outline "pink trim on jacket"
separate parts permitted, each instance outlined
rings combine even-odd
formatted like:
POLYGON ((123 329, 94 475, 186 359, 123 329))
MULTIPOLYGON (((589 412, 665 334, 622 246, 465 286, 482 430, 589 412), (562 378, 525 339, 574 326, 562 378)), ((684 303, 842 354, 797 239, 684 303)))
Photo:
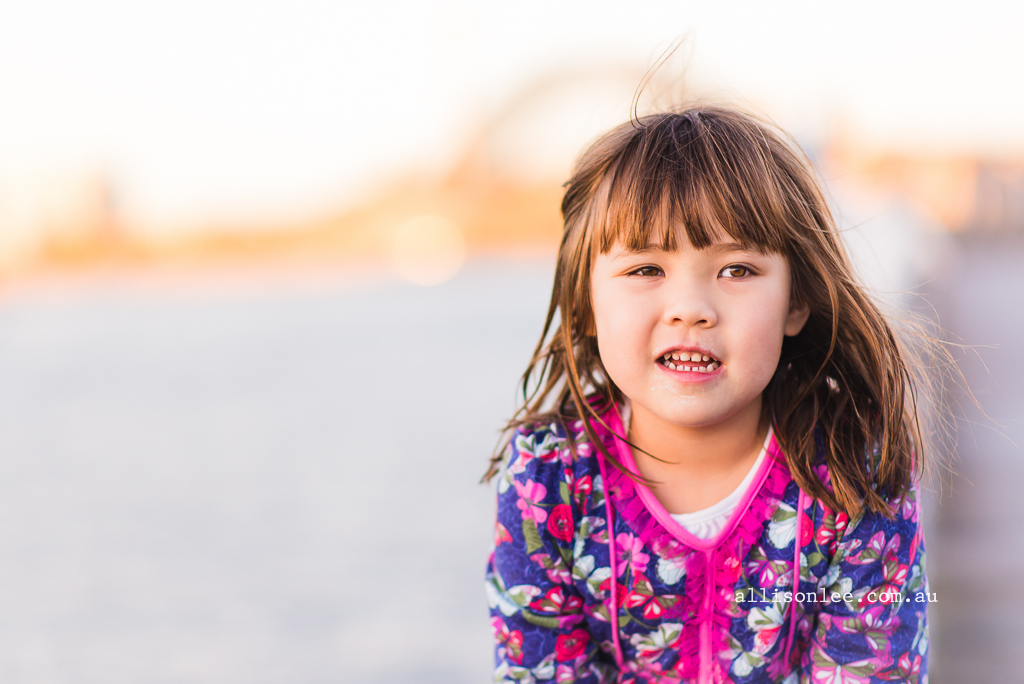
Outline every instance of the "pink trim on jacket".
MULTIPOLYGON (((681 666, 696 675, 701 684, 723 679, 725 675, 714 654, 727 647, 723 630, 728 630, 727 600, 714 591, 722 574, 728 574, 727 563, 742 562, 750 546, 760 535, 765 518, 775 500, 779 499, 791 477, 773 432, 766 449, 768 453, 725 527, 711 540, 698 538, 676 522, 647 487, 616 471, 609 478, 599 451, 598 457, 606 492, 606 504, 614 498, 620 514, 640 538, 666 557, 685 557, 687 572, 687 589, 684 600, 674 608, 682 613, 691 611, 697 632, 697 636, 680 650, 681 666)), ((630 472, 639 475, 631 450, 624 437, 624 429, 616 406, 606 415, 607 427, 615 437, 615 448, 621 464, 630 472)), ((613 642, 618 645, 617 603, 614 607, 613 642)), ((620 660, 622 650, 617 646, 620 660)))
MULTIPOLYGON (((671 535, 691 548, 703 551, 716 549, 731 533, 737 526, 767 477, 773 463, 773 459, 765 458, 729 520, 720 532, 714 538, 704 539, 696 536, 676 521, 664 508, 650 489, 640 483, 634 482, 636 490, 648 511, 671 535)), ((630 447, 626 441, 621 437, 615 441, 620 463, 633 473, 639 476, 639 469, 636 464, 630 447)), ((611 414, 610 426, 617 437, 624 432, 617 408, 611 414)), ((769 455, 779 457, 780 451, 773 433, 766 450, 769 455)))

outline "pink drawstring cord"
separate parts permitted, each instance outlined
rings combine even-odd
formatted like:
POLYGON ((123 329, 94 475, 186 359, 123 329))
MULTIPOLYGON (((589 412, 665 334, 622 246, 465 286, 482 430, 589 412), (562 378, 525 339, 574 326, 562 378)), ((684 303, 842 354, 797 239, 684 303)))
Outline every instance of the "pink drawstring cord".
POLYGON ((606 516, 611 575, 610 580, 610 596, 611 604, 608 611, 612 632, 612 640, 615 651, 614 655, 617 666, 621 669, 623 665, 623 657, 619 637, 617 589, 617 568, 611 494, 607 490, 607 479, 604 459, 599 452, 597 457, 602 480, 602 485, 605 489, 606 516))
POLYGON ((799 591, 801 547, 801 519, 804 506, 805 496, 804 492, 801 488, 798 494, 795 540, 795 545, 793 577, 793 594, 790 605, 790 621, 791 621, 785 654, 785 663, 789 664, 795 633, 797 619, 796 604, 796 596, 799 591))

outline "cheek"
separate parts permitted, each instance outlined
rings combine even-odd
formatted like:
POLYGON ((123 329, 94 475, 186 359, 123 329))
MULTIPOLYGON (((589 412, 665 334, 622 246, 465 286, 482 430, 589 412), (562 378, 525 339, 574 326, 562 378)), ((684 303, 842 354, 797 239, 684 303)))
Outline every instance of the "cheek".
POLYGON ((598 348, 601 360, 606 370, 612 375, 612 379, 619 383, 617 376, 627 374, 639 355, 639 351, 642 347, 642 339, 637 326, 624 319, 626 317, 613 315, 595 316, 596 324, 598 348))
POLYGON ((754 372, 757 379, 757 383, 763 387, 766 386, 773 376, 777 368, 781 353, 781 338, 774 338, 766 341, 757 350, 756 366, 754 372))
POLYGON ((595 300, 594 316, 599 354, 603 365, 613 381, 621 387, 629 384, 631 378, 644 371, 650 345, 649 326, 645 325, 635 305, 623 302, 616 303, 606 298, 595 300))
POLYGON ((756 334, 750 336, 746 351, 747 358, 751 360, 751 372, 766 385, 773 375, 777 367, 781 354, 784 332, 785 321, 783 315, 778 315, 777 307, 769 306, 767 302, 765 307, 753 314, 749 320, 752 330, 757 330, 756 334))

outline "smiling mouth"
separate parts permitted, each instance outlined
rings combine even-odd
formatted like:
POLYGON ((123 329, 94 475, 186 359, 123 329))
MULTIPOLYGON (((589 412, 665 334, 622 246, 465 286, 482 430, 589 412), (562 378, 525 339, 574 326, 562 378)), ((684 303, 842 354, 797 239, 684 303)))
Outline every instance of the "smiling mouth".
POLYGON ((671 370, 687 372, 692 372, 705 373, 714 371, 721 366, 721 362, 707 355, 703 355, 697 352, 674 351, 665 354, 657 361, 671 370))

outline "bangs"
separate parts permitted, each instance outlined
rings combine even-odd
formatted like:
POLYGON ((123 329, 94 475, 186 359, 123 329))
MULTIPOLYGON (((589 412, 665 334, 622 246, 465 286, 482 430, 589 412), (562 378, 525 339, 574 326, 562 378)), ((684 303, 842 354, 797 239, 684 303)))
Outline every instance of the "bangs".
POLYGON ((792 204, 799 195, 790 176, 780 169, 780 158, 770 141, 775 135, 765 132, 752 120, 714 111, 715 116, 702 116, 702 112, 693 111, 683 114, 665 114, 642 118, 635 124, 628 124, 619 130, 630 134, 592 196, 593 235, 601 252, 606 253, 616 241, 632 252, 655 246, 670 252, 679 249, 680 229, 691 246, 700 250, 730 238, 747 249, 764 253, 783 253, 798 210, 792 204))

